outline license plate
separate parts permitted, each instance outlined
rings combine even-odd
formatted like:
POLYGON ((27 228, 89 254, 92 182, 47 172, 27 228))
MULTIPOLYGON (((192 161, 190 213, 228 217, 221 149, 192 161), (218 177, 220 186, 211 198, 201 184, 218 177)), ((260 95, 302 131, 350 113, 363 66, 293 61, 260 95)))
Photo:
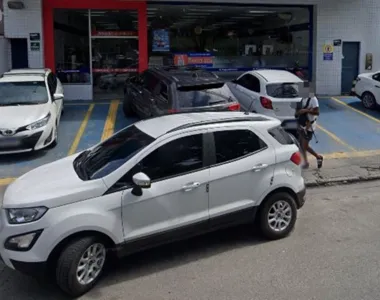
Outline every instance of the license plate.
POLYGON ((2 147, 7 148, 16 147, 20 146, 20 144, 19 140, 13 139, 0 139, 0 148, 2 147))

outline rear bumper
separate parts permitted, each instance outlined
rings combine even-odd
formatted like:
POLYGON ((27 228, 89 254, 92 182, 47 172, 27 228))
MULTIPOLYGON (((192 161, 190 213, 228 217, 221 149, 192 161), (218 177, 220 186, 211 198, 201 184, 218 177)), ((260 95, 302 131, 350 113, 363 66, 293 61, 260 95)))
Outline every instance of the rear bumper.
POLYGON ((303 189, 299 191, 296 195, 297 197, 296 202, 297 200, 297 209, 299 209, 303 207, 306 201, 306 187, 303 188, 303 189))

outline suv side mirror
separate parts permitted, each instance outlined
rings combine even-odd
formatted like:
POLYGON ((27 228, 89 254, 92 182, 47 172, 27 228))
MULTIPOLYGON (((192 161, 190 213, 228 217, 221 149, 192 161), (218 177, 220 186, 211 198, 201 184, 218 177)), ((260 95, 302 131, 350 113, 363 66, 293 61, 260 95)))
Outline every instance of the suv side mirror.
POLYGON ((53 96, 53 100, 62 100, 64 96, 63 94, 59 93, 55 93, 53 96))
POLYGON ((145 173, 139 172, 132 177, 133 182, 135 185, 135 186, 132 190, 132 194, 136 196, 141 196, 142 194, 142 189, 147 189, 151 187, 151 181, 150 179, 145 173))

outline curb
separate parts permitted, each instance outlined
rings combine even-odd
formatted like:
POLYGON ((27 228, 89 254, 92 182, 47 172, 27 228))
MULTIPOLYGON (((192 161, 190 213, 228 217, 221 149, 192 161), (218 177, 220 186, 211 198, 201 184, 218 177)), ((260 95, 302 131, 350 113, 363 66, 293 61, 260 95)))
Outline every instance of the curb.
POLYGON ((306 187, 310 188, 317 187, 321 187, 339 185, 349 184, 354 183, 371 181, 380 180, 380 174, 376 174, 376 175, 363 176, 359 176, 342 178, 323 180, 318 180, 310 182, 306 182, 306 187))

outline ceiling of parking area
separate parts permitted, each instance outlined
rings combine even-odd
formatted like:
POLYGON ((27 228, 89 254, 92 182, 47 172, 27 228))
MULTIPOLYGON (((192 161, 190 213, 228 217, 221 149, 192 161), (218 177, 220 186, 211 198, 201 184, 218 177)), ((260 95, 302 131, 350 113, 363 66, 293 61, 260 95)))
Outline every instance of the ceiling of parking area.
POLYGON ((275 23, 278 26, 286 26, 296 18, 298 18, 297 23, 307 22, 309 20, 302 20, 308 18, 307 9, 303 8, 268 7, 226 6, 204 6, 190 5, 186 6, 180 5, 150 5, 148 8, 148 19, 150 27, 161 27, 165 26, 174 29, 180 29, 193 28, 197 26, 201 26, 203 30, 210 30, 218 28, 227 27, 230 29, 239 29, 242 25, 256 27, 260 26, 271 27, 267 25, 275 23))

